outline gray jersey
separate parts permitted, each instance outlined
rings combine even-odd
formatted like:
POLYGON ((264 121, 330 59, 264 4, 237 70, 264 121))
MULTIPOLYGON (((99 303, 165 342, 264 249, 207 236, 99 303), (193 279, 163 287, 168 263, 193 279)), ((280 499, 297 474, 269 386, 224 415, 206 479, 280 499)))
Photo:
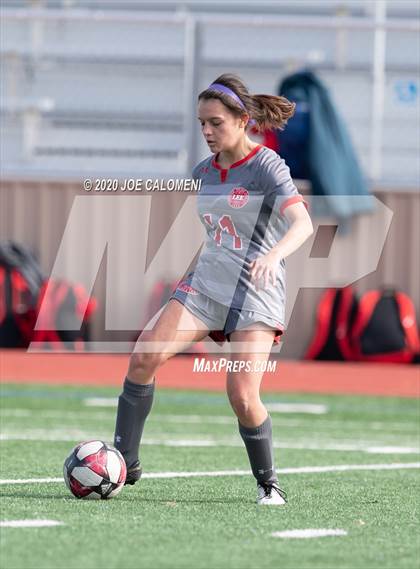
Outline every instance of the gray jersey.
POLYGON ((249 263, 256 258, 267 253, 286 233, 289 224, 283 213, 287 206, 303 200, 291 179, 289 169, 282 158, 273 150, 260 145, 247 156, 227 169, 221 169, 214 156, 210 156, 196 166, 193 171, 193 179, 201 179, 201 188, 197 198, 198 214, 206 230, 207 238, 194 271, 191 286, 219 303, 236 309, 252 311, 273 318, 283 325, 285 308, 285 260, 279 262, 275 287, 257 290, 250 280, 249 263))

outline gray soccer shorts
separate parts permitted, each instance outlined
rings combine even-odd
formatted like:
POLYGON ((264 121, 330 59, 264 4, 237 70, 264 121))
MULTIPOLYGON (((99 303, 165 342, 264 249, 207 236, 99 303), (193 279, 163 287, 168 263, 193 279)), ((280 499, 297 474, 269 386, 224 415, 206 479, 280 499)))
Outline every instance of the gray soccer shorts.
POLYGON ((280 338, 283 333, 283 327, 276 321, 268 316, 262 315, 256 312, 236 309, 221 304, 193 288, 191 284, 193 273, 189 273, 185 280, 181 281, 169 299, 175 299, 185 306, 190 312, 204 323, 210 329, 209 337, 221 346, 226 340, 230 341, 229 337, 231 333, 261 321, 275 330, 276 334, 274 340, 275 345, 280 343, 280 338))

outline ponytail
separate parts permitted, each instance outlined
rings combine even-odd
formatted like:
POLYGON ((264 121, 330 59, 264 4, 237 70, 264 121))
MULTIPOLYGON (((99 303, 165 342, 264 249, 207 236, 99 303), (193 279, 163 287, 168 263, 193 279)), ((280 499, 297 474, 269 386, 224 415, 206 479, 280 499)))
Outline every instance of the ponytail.
POLYGON ((285 127, 289 118, 293 116, 295 112, 296 103, 290 101, 286 98, 282 96, 278 96, 261 94, 252 95, 252 100, 254 108, 252 113, 252 117, 256 122, 256 128, 260 131, 275 129, 283 130, 285 127))
POLYGON ((249 126, 252 124, 257 131, 276 129, 284 130, 288 120, 294 115, 296 104, 281 96, 261 94, 252 95, 241 79, 237 76, 232 74, 223 74, 217 78, 209 88, 200 93, 198 100, 218 99, 236 116, 240 117, 247 113, 250 118, 249 126), (218 89, 217 85, 223 85, 232 91, 231 93, 218 89))

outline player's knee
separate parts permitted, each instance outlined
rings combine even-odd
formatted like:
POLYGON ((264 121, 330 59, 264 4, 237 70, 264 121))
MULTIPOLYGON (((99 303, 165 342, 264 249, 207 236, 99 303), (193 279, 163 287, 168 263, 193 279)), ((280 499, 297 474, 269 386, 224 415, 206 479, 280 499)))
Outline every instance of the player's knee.
POLYGON ((231 394, 229 397, 230 403, 234 412, 238 418, 245 417, 248 415, 252 406, 252 402, 248 396, 243 394, 231 394))
POLYGON ((249 417, 254 415, 256 411, 261 405, 261 401, 258 394, 251 394, 245 391, 246 392, 228 393, 230 403, 233 410, 238 419, 245 422, 249 419, 249 417))
POLYGON ((167 359, 164 354, 158 353, 134 353, 130 355, 129 368, 129 374, 139 375, 139 374, 147 376, 152 375, 167 359))

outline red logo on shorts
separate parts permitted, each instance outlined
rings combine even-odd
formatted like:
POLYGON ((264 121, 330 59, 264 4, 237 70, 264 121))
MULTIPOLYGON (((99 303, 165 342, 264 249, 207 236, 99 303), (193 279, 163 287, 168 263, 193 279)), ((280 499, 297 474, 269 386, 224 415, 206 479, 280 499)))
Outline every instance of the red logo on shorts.
POLYGON ((198 295, 198 291, 196 290, 185 282, 183 282, 178 286, 178 290, 179 290, 188 294, 197 295, 198 295))
POLYGON ((242 187, 233 188, 228 199, 230 206, 234 208, 239 208, 243 207, 248 203, 249 199, 249 191, 242 187))

